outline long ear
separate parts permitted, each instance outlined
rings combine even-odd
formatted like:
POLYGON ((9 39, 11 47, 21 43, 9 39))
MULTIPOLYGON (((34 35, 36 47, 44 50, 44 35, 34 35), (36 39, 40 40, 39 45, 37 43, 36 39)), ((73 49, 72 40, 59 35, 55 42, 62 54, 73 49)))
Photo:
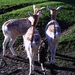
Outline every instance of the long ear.
POLYGON ((63 7, 61 6, 60 6, 56 8, 57 11, 61 9, 63 7))
POLYGON ((47 6, 48 11, 49 10, 51 10, 53 9, 49 6, 47 6))
POLYGON ((28 12, 29 16, 33 16, 34 15, 30 12, 28 12))
POLYGON ((35 10, 36 6, 34 4, 33 6, 33 10, 35 10))
POLYGON ((46 7, 41 7, 40 10, 44 10, 45 8, 46 7))

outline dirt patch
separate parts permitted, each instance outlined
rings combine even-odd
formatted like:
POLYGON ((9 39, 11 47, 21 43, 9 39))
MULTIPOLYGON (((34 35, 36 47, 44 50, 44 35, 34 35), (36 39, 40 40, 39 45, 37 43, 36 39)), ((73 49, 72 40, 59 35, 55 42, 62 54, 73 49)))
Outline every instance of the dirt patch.
MULTIPOLYGON (((2 55, 2 51, 0 54, 0 75, 28 75, 29 69, 29 62, 27 58, 26 60, 26 53, 25 53, 23 48, 21 44, 17 49, 18 50, 15 50, 18 55, 18 57, 13 57, 9 49, 7 50, 6 51, 7 56, 3 57, 2 55)), ((56 53, 56 60, 55 64, 52 65, 48 63, 50 62, 46 60, 45 62, 44 60, 44 67, 45 67, 47 71, 46 70, 46 75, 75 75, 75 58, 68 55, 73 54, 74 54, 74 52, 70 53, 72 52, 68 53, 67 52, 65 56, 65 52, 64 54, 60 53, 62 54, 56 53)), ((43 75, 40 65, 37 61, 37 56, 36 54, 35 66, 34 75, 43 75)))

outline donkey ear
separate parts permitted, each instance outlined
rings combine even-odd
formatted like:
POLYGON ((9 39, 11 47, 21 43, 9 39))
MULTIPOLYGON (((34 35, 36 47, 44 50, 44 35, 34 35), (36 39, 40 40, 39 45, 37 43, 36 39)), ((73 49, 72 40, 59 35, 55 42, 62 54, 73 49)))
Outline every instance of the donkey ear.
POLYGON ((45 7, 41 7, 40 10, 46 9, 45 8, 45 7))
POLYGON ((29 17, 30 16, 32 16, 34 15, 30 12, 28 12, 29 17))
POLYGON ((33 6, 33 10, 35 10, 36 6, 34 4, 33 6))
POLYGON ((56 8, 57 11, 61 9, 63 7, 61 6, 60 6, 56 8))
POLYGON ((49 6, 47 6, 48 11, 49 10, 51 10, 53 9, 49 6))

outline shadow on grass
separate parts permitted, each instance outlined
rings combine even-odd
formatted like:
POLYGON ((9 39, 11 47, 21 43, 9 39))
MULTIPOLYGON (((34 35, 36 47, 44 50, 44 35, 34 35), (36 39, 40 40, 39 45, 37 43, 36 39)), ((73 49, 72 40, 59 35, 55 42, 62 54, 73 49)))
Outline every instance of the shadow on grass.
MULTIPOLYGON (((9 7, 5 9, 6 8, 0 9, 0 14, 2 14, 15 10, 23 8, 34 4, 32 3, 24 3, 26 4, 15 5, 11 7, 9 7)), ((41 2, 35 2, 35 4, 37 4, 42 3, 47 1, 43 1, 41 2)))
POLYGON ((16 56, 17 57, 10 56, 12 57, 8 56, 4 56, 7 58, 12 59, 10 60, 15 60, 26 63, 29 63, 28 59, 22 58, 24 57, 16 56))
MULTIPOLYGON (((18 56, 14 57, 15 56, 8 56, 7 54, 7 56, 0 58, 0 69, 2 69, 8 65, 8 63, 6 62, 4 58, 6 58, 10 60, 14 60, 26 63, 29 63, 28 59, 26 59, 22 57, 18 56)), ((22 72, 22 69, 17 69, 13 71, 9 73, 8 73, 4 71, 1 73, 0 71, 0 75, 17 75, 17 73, 22 72)))
MULTIPOLYGON (((44 67, 47 69, 49 69, 52 75, 57 75, 58 72, 55 70, 59 70, 66 71, 75 72, 75 68, 66 67, 58 66, 60 65, 51 64, 47 63, 47 65, 45 62, 44 67)), ((66 61, 70 61, 75 63, 75 58, 73 57, 68 56, 64 55, 63 55, 56 53, 56 56, 62 57, 60 58, 66 61)), ((74 63, 73 65, 75 65, 74 63)))
POLYGON ((21 69, 18 69, 10 73, 4 72, 5 73, 0 73, 0 75, 14 75, 22 71, 21 69))
MULTIPOLYGON (((50 71, 52 75, 56 75, 57 73, 56 69, 57 70, 59 70, 66 71, 75 72, 75 68, 65 67, 53 64, 53 65, 48 63, 44 63, 44 67, 49 70, 50 70, 50 71)), ((41 47, 41 52, 42 50, 41 55, 41 59, 42 63, 46 61, 45 58, 46 56, 47 58, 47 51, 44 50, 47 50, 47 45, 48 47, 47 40, 45 39, 42 44, 43 44, 41 47)), ((56 56, 59 56, 59 58, 65 60, 65 62, 68 61, 69 63, 69 61, 73 63, 74 63, 73 66, 75 65, 75 58, 73 57, 71 57, 69 56, 56 53, 56 56)), ((37 62, 35 62, 35 65, 39 66, 41 65, 37 62)), ((39 71, 36 72, 41 73, 39 71)), ((58 61, 57 60, 57 62, 58 62, 58 61)))
POLYGON ((71 57, 66 55, 63 55, 56 53, 56 56, 62 57, 60 58, 63 59, 67 61, 75 62, 75 57, 71 57))
POLYGON ((62 2, 75 6, 75 1, 73 0, 46 0, 49 1, 55 1, 62 2))
MULTIPOLYGON (((49 70, 50 70, 50 74, 53 75, 57 75, 58 73, 57 69, 58 70, 71 72, 75 72, 75 68, 65 67, 54 64, 46 63, 43 64, 46 69, 49 70)), ((58 56, 62 59, 66 61, 64 62, 68 61, 72 61, 71 62, 75 63, 75 58, 73 57, 68 56, 64 55, 63 55, 56 53, 56 56, 58 56)), ((40 67, 41 70, 41 67, 39 66, 41 66, 39 62, 35 61, 35 65, 40 67)), ((43 74, 43 73, 42 69, 40 72, 40 70, 34 70, 39 73, 37 74, 43 74)), ((75 65, 74 63, 73 65, 75 65)), ((47 75, 47 74, 46 73, 46 75, 47 75)))
MULTIPOLYGON (((58 74, 57 70, 66 71, 75 72, 75 68, 65 67, 53 64, 45 63, 44 62, 44 67, 48 70, 50 71, 51 75, 57 75, 58 74)), ((28 63, 29 65, 29 63, 28 59, 26 59, 22 57, 18 56, 14 58, 15 57, 10 56, 12 57, 8 56, 5 56, 5 58, 7 58, 11 60, 16 60, 21 62, 28 63)), ((66 61, 64 62, 69 61, 74 62, 75 64, 75 58, 73 57, 71 57, 69 56, 56 53, 56 56, 58 56, 62 59, 66 61)), ((39 68, 39 69, 38 69, 33 70, 39 74, 43 75, 42 71, 40 69, 41 69, 40 64, 40 63, 36 61, 34 62, 35 66, 38 66, 39 68)), ((20 72, 22 72, 22 69, 18 69, 12 72, 7 74, 6 72, 5 74, 3 73, 5 75, 13 75, 14 74, 15 75, 20 72)), ((3 67, 0 67, 0 69, 4 67, 5 67, 7 63, 6 62, 4 59, 1 59, 4 64, 3 67)))
POLYGON ((7 66, 7 65, 6 61, 2 58, 0 58, 0 69, 6 66, 7 66))
POLYGON ((18 69, 8 74, 9 75, 13 75, 18 73, 23 70, 19 69, 18 69))

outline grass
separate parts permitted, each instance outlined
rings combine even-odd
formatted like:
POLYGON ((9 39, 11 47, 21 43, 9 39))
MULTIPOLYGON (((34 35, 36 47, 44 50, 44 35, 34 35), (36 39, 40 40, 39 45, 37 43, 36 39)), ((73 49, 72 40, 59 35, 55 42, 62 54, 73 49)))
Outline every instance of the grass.
POLYGON ((8 1, 4 0, 1 0, 0 3, 0 12, 1 14, 4 13, 14 10, 19 9, 23 7, 24 7, 34 4, 44 2, 47 0, 43 0, 37 1, 39 0, 32 0, 34 1, 30 0, 19 0, 21 1, 15 0, 17 1, 13 0, 6 0, 8 1))
MULTIPOLYGON (((10 0, 0 0, 0 11, 3 10, 4 12, 4 14, 1 13, 0 16, 0 49, 2 48, 3 36, 1 29, 3 23, 8 20, 14 18, 23 18, 28 16, 28 11, 29 11, 33 12, 32 5, 32 4, 36 4, 37 7, 45 6, 50 5, 50 6, 55 8, 61 5, 62 7, 62 8, 57 14, 57 20, 59 23, 61 27, 62 31, 63 31, 69 27, 70 26, 74 24, 75 22, 75 16, 74 18, 75 12, 75 2, 71 0, 72 1, 65 0, 67 1, 63 0, 43 0, 37 1, 39 0, 32 0, 34 1, 30 0, 23 0, 19 1, 15 0, 17 1, 12 0, 14 1, 10 0), (12 10, 10 11, 6 10, 9 8, 11 8, 12 6, 12 10), (14 6, 19 8, 16 9, 16 8, 13 9, 14 6), (20 9, 18 6, 20 6, 21 5, 20 9)), ((63 46, 65 48, 64 51, 68 50, 66 49, 70 49, 74 50, 75 49, 74 45, 75 43, 73 42, 75 39, 74 40, 75 35, 73 31, 75 30, 75 28, 71 30, 70 31, 67 35, 61 36, 60 40, 60 44, 58 48, 58 50, 62 50, 61 49, 63 50, 63 46), (65 46, 65 43, 67 43, 67 46, 65 46)), ((39 21, 38 25, 37 26, 38 30, 39 28, 40 33, 42 36, 43 38, 44 34, 44 30, 46 25, 50 19, 50 13, 48 9, 47 11, 47 7, 43 12, 43 14, 39 21), (43 31, 40 31, 41 30, 43 31)), ((17 44, 23 40, 21 39, 20 37, 21 41, 17 42, 17 44)))
POLYGON ((75 41, 74 43, 75 39, 75 25, 74 27, 70 29, 70 27, 68 33, 64 35, 61 36, 59 45, 61 46, 58 47, 59 53, 61 49, 61 52, 73 52, 75 49, 75 41))

